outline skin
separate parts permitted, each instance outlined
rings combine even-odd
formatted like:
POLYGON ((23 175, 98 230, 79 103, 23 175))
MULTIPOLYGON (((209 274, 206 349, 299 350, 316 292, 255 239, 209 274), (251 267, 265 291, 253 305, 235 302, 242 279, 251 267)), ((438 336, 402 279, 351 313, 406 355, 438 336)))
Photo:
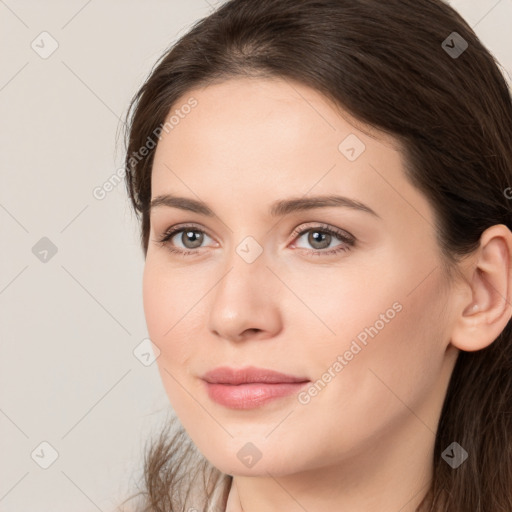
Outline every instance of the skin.
POLYGON ((247 512, 348 510, 356 512, 410 512, 418 506, 430 483, 436 429, 447 387, 459 350, 480 350, 494 341, 512 316, 510 303, 512 234, 501 224, 484 231, 479 249, 459 264, 461 275, 449 281, 442 272, 440 251, 436 242, 432 208, 423 194, 406 179, 401 149, 391 137, 359 123, 314 90, 297 83, 275 79, 238 78, 188 92, 173 107, 173 111, 193 96, 199 104, 157 143, 152 176, 152 198, 168 193, 204 201, 215 213, 214 218, 162 205, 151 211, 151 231, 143 278, 143 301, 149 336, 161 352, 157 361, 164 388, 175 411, 196 446, 215 467, 235 477, 226 510, 247 512), (208 370, 225 365, 239 368, 250 364, 317 381, 331 368, 332 380, 305 405, 294 394, 251 410, 232 410, 210 400, 200 378, 208 370), (315 208, 273 218, 268 214, 271 203, 282 198, 338 194, 363 202, 379 215, 342 207, 315 208), (357 240, 349 250, 326 256, 321 252, 347 245, 334 236, 322 246, 312 244, 307 233, 293 237, 294 227, 315 228, 322 223, 349 233, 357 240), (397 302, 402 307, 337 374, 332 364, 350 348, 352 341, 397 302), (181 223, 192 223, 205 234, 197 255, 185 257, 170 252, 168 247, 195 250, 180 232, 165 246, 157 242, 168 229, 181 223), (350 134, 355 134, 367 147, 355 161, 349 161, 337 147, 350 134), (250 264, 235 251, 247 236, 255 238, 263 252, 250 264), (246 467, 236 455, 250 441, 263 455, 253 467, 246 467))

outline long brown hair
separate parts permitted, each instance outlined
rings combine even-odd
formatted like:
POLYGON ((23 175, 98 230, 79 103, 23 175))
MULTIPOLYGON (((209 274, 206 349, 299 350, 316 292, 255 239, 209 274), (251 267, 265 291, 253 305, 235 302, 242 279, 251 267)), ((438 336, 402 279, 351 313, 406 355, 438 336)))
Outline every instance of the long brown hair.
MULTIPOLYGON (((477 249, 482 231, 495 224, 504 224, 512 230, 512 208, 506 192, 512 181, 512 102, 509 88, 494 58, 456 11, 440 0, 231 0, 195 25, 161 57, 131 103, 127 115, 126 186, 134 209, 141 222, 141 246, 146 255, 150 225, 148 208, 151 196, 151 173, 155 144, 170 111, 191 89, 238 76, 277 77, 297 81, 320 92, 365 125, 374 126, 394 137, 402 145, 407 178, 427 197, 435 213, 438 240, 446 264, 454 268, 461 257, 477 249)), ((510 321, 497 339, 484 350, 460 353, 452 374, 436 434, 433 483, 420 509, 438 512, 512 512, 512 329, 510 321), (454 440, 468 452, 469 458, 455 470, 440 455, 454 440)), ((209 465, 195 450, 180 425, 171 436, 165 430, 146 452, 145 465, 144 509, 162 512, 185 510, 185 495, 195 484, 205 488, 208 496, 215 485, 223 487, 223 506, 232 478, 209 465), (206 476, 198 482, 197 471, 206 476)))

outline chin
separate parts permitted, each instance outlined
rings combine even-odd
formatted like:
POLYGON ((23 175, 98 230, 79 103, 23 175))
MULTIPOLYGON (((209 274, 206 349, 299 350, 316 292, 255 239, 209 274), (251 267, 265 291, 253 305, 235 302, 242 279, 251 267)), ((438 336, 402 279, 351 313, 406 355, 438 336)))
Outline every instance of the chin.
POLYGON ((291 474, 301 470, 301 468, 292 454, 288 457, 284 457, 277 448, 276 451, 268 449, 266 451, 262 450, 258 458, 257 452, 254 451, 253 459, 251 462, 249 454, 252 448, 248 448, 246 444, 242 446, 246 446, 245 450, 237 448, 235 452, 231 451, 224 453, 220 453, 216 452, 215 454, 205 453, 203 455, 212 465, 225 474, 241 476, 269 476, 269 474, 276 477, 291 474))

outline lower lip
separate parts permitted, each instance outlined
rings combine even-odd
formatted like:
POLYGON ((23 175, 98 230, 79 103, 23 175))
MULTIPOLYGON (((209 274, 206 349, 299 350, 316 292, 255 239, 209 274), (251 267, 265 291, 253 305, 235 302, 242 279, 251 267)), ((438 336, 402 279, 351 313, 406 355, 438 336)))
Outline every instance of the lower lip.
POLYGON ((264 383, 252 383, 236 385, 218 384, 214 384, 206 382, 207 389, 210 399, 226 407, 236 409, 250 409, 259 407, 275 399, 298 393, 302 387, 306 386, 310 382, 288 383, 276 383, 272 384, 264 383))

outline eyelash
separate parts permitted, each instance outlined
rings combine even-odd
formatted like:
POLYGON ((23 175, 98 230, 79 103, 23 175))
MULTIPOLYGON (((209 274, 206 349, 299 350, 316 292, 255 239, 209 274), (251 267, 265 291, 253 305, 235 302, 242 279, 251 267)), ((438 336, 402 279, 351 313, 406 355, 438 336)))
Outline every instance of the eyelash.
MULTIPOLYGON (((294 240, 302 235, 311 231, 315 231, 328 234, 338 239, 345 244, 334 249, 324 250, 307 249, 299 248, 299 250, 304 251, 309 255, 318 256, 323 256, 336 254, 348 251, 355 245, 355 239, 350 235, 344 234, 343 232, 325 224, 319 224, 319 225, 302 229, 296 228, 292 234, 294 240)), ((207 234, 206 232, 193 225, 182 225, 171 228, 165 232, 161 238, 156 242, 165 247, 171 252, 184 256, 192 256, 197 255, 200 248, 192 250, 186 250, 178 249, 169 244, 169 241, 177 234, 187 230, 207 234)))

